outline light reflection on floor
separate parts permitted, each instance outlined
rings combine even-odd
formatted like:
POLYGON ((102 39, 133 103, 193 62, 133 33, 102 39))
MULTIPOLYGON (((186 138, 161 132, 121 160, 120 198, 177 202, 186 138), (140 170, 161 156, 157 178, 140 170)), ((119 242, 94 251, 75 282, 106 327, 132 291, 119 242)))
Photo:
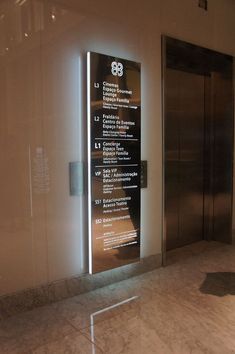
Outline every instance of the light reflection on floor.
POLYGON ((113 353, 135 354, 196 353, 234 353, 235 347, 234 327, 235 323, 235 299, 234 292, 235 256, 235 247, 216 243, 201 242, 168 253, 168 266, 112 285, 25 313, 21 314, 0 322, 0 353, 32 353, 36 354, 45 353, 59 354, 64 353, 88 354, 113 353))

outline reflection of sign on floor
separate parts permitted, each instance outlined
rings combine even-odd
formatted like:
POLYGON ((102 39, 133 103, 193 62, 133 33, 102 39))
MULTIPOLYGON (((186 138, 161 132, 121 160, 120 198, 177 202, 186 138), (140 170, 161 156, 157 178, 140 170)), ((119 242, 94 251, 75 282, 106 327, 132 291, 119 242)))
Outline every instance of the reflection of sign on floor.
POLYGON ((96 325, 95 327, 96 319, 100 314, 101 317, 105 313, 110 311, 111 312, 115 310, 117 308, 124 307, 129 305, 129 303, 133 301, 135 304, 139 298, 139 296, 133 296, 133 297, 126 299, 122 301, 106 307, 91 314, 90 317, 90 328, 91 334, 92 350, 92 354, 94 354, 96 353, 95 348, 95 344, 94 344, 96 339, 95 335, 95 331, 96 325))
POLYGON ((44 194, 49 192, 50 188, 50 181, 49 170, 48 159, 45 155, 45 151, 44 151, 43 147, 37 147, 36 150, 35 156, 33 159, 33 189, 34 193, 39 194, 44 194))
POLYGON ((140 112, 141 108, 140 95, 140 64, 135 62, 95 53, 88 53, 88 138, 89 144, 88 148, 89 186, 89 250, 90 256, 89 272, 93 273, 121 266, 138 260, 140 256, 140 125, 140 112))

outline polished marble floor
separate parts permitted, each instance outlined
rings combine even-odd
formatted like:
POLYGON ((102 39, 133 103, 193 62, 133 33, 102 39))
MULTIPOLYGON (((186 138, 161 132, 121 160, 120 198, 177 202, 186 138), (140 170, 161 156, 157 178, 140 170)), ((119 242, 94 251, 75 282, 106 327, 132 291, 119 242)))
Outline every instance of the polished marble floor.
POLYGON ((16 316, 0 322, 0 353, 60 354, 65 353, 90 354, 113 353, 133 354, 202 353, 216 353, 220 354, 235 353, 235 282, 234 278, 235 266, 235 247, 216 243, 201 242, 169 253, 168 258, 168 266, 106 287, 101 289, 25 313, 16 316))

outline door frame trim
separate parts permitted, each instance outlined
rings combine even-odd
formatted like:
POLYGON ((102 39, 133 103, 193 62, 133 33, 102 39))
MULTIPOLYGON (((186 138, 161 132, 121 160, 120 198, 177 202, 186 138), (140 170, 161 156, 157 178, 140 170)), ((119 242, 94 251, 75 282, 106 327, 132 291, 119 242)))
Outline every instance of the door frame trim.
POLYGON ((161 37, 161 52, 162 50, 161 57, 162 62, 161 65, 161 77, 162 91, 161 89, 162 97, 161 101, 162 107, 162 265, 164 268, 167 264, 166 242, 166 221, 165 200, 165 90, 166 58, 166 36, 162 34, 161 37))

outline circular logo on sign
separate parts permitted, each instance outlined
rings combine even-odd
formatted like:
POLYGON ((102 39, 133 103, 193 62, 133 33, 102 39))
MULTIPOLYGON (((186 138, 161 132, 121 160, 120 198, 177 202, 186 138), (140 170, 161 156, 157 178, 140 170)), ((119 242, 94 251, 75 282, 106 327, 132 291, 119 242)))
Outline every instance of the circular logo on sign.
POLYGON ((123 76, 123 64, 119 62, 114 61, 114 62, 111 63, 111 71, 114 76, 119 76, 119 77, 123 76))

